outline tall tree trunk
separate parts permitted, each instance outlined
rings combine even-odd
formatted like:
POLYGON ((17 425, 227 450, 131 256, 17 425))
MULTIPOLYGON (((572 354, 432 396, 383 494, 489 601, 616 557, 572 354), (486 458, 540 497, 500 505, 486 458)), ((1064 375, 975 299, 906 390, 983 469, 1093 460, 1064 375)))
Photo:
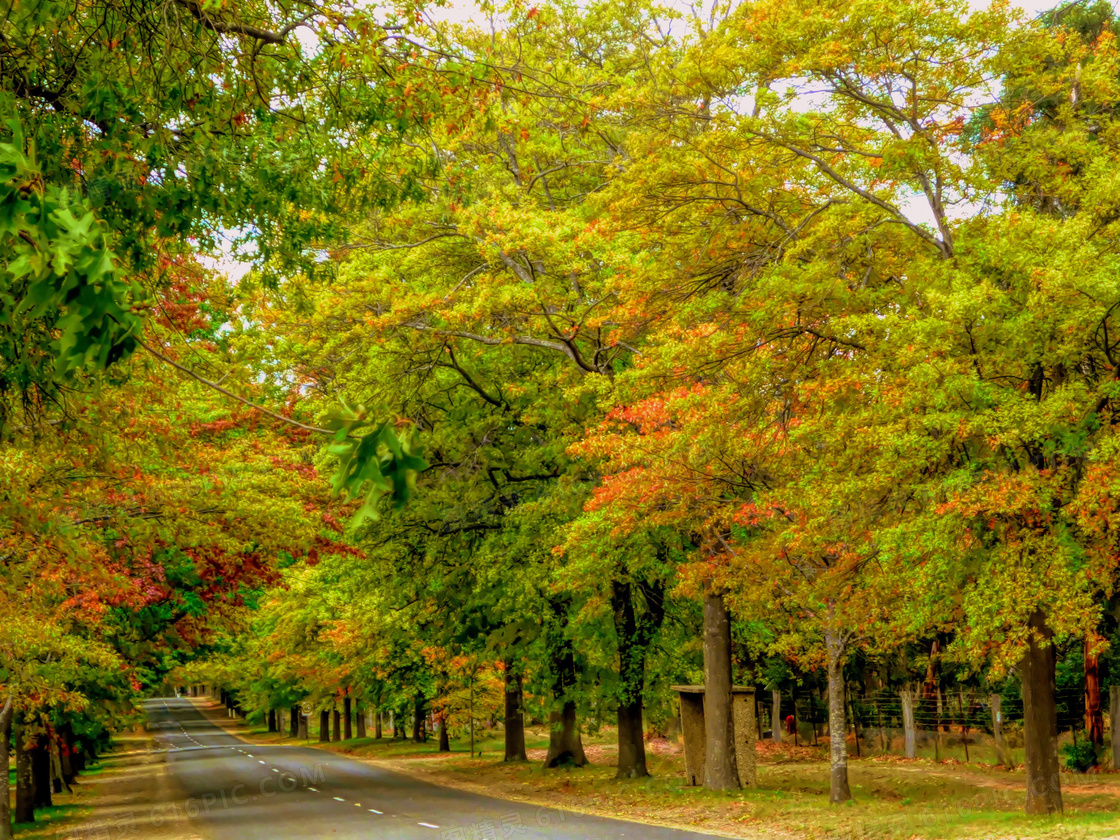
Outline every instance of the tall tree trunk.
POLYGON ((732 790, 740 787, 735 757, 731 689, 731 645, 730 616, 722 594, 713 592, 706 596, 704 605, 705 741, 705 787, 715 790, 732 790))
POLYGON ((505 754, 503 761, 508 762, 519 762, 527 760, 525 741, 522 676, 514 659, 509 658, 505 660, 504 678, 505 682, 504 735, 505 754))
POLYGON ((1024 742, 1026 758, 1027 795, 1026 812, 1030 814, 1049 814, 1063 811, 1057 751, 1056 679, 1055 675, 1056 659, 1052 641, 1053 633, 1048 626, 1045 614, 1037 609, 1030 617, 1028 625, 1031 633, 1027 649, 1019 665, 1024 712, 1024 742))
POLYGON ((77 772, 74 760, 74 735, 72 726, 69 722, 61 724, 58 731, 60 738, 60 758, 63 784, 68 788, 74 782, 77 772))
POLYGON ((549 713, 550 742, 544 765, 547 770, 567 763, 581 768, 587 764, 577 721, 577 710, 575 701, 570 695, 577 682, 577 668, 574 647, 566 632, 570 602, 567 598, 559 597, 549 601, 553 616, 546 632, 546 645, 549 651, 554 676, 552 690, 554 703, 560 706, 549 713))
POLYGON ((845 688, 843 669, 845 644, 832 623, 834 616, 834 606, 829 604, 829 625, 825 633, 829 706, 830 764, 830 804, 837 804, 849 801, 851 797, 848 775, 848 760, 846 743, 845 688))
POLYGON ((300 709, 296 706, 291 706, 289 712, 289 737, 294 739, 299 736, 300 709))
POLYGON ((1098 747, 1103 746, 1104 740, 1104 730, 1100 678, 1099 660, 1097 654, 1091 649, 1091 639, 1087 637, 1084 644, 1085 709, 1086 734, 1091 744, 1098 747))
POLYGON ((279 731, 277 720, 276 709, 269 709, 268 714, 268 732, 273 733, 279 731))
POLYGON ((449 734, 446 714, 440 721, 438 753, 446 753, 450 752, 449 734))
POLYGON ((307 741, 309 738, 309 716, 303 714, 300 710, 298 713, 298 726, 297 735, 298 739, 307 741))
POLYGON ((412 724, 412 739, 414 743, 424 743, 427 739, 427 733, 425 725, 425 699, 422 694, 418 693, 415 698, 414 705, 414 712, 412 724))
POLYGON ((381 709, 376 710, 374 719, 375 725, 375 733, 374 735, 375 739, 380 740, 383 738, 383 714, 381 709))
POLYGON ((341 739, 341 713, 337 708, 333 708, 333 733, 332 740, 338 743, 341 739))
POLYGON ((0 766, 3 770, 3 777, 0 783, 0 840, 13 840, 10 780, 8 771, 10 746, 14 710, 13 705, 13 697, 9 694, 0 710, 0 766))
POLYGON ((34 821, 34 778, 30 751, 26 749, 26 736, 21 725, 16 724, 14 728, 17 791, 16 800, 15 823, 26 823, 34 821))
POLYGON ((618 760, 616 778, 620 779, 648 777, 648 772, 644 739, 644 722, 643 713, 646 660, 649 646, 664 620, 664 585, 658 582, 638 582, 645 604, 645 610, 639 614, 635 607, 634 584, 615 580, 612 584, 611 600, 619 655, 619 688, 617 717, 618 731, 618 760))
POLYGON ((900 691, 900 696, 904 731, 905 757, 912 759, 916 757, 916 737, 915 706, 916 692, 909 688, 905 688, 900 691))
POLYGON ((1113 769, 1120 769, 1120 686, 1114 685, 1110 687, 1110 717, 1111 737, 1113 764, 1113 769))
POLYGON ((29 751, 31 756, 33 779, 33 803, 36 808, 52 806, 52 781, 51 762, 48 736, 44 733, 39 735, 36 739, 33 748, 29 751))
POLYGON ((774 743, 780 743, 782 739, 783 722, 781 718, 781 690, 776 688, 771 691, 772 698, 771 719, 771 738, 774 743))
POLYGON ((320 710, 319 733, 318 742, 329 742, 330 738, 330 710, 320 710))
POLYGON ((343 740, 350 740, 353 738, 352 723, 352 702, 351 697, 347 696, 343 698, 343 716, 344 720, 343 729, 343 740))
POLYGON ((356 722, 356 735, 358 739, 365 739, 367 736, 365 711, 361 708, 360 704, 355 703, 354 713, 356 722))

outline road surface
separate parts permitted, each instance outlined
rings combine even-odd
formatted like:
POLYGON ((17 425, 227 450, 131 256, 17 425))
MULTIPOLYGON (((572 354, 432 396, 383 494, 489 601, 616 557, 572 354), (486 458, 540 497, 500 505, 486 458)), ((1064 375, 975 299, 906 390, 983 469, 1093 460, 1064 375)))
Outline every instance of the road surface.
POLYGON ((148 716, 159 748, 166 751, 166 769, 174 797, 139 804, 132 812, 141 835, 145 826, 183 838, 201 836, 210 840, 314 840, 318 838, 398 840, 684 840, 700 840, 711 835, 595 817, 477 795, 435 785, 370 764, 312 748, 251 745, 221 730, 185 699, 159 698, 148 701, 148 716))

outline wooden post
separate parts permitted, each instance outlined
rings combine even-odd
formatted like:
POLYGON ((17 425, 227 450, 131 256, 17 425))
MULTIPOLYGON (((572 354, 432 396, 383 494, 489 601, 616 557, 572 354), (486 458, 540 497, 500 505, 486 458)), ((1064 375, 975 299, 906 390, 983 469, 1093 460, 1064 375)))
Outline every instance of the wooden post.
POLYGON ((998 760, 1006 769, 1012 769, 1010 759, 1007 753, 1003 732, 1003 724, 1001 702, 1001 696, 993 693, 990 697, 990 702, 993 733, 993 738, 998 760))
POLYGON ((780 743, 782 739, 782 728, 783 724, 780 713, 781 707, 781 691, 776 688, 771 691, 772 698, 771 725, 772 732, 771 736, 773 743, 780 743))

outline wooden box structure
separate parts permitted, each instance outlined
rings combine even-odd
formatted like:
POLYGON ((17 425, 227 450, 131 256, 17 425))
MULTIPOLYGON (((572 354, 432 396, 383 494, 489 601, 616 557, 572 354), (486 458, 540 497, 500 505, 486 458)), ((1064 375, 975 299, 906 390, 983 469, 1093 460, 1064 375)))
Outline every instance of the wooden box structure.
MULTIPOLYGON (((703 786, 705 777, 706 739, 704 704, 705 686, 671 686, 679 694, 682 729, 684 740, 686 771, 686 783, 691 786, 703 786)), ((744 787, 753 787, 757 785, 756 754, 755 746, 758 736, 755 691, 752 687, 732 686, 732 715, 736 764, 740 785, 744 787)))

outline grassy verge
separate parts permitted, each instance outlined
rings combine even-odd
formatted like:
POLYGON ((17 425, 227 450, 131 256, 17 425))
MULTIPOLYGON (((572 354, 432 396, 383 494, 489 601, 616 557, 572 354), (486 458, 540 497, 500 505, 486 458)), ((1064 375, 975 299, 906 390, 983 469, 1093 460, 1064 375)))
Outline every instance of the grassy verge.
MULTIPOLYGON (((611 732, 584 740, 594 764, 581 769, 542 770, 541 761, 504 765, 501 733, 485 734, 476 741, 476 754, 472 758, 463 739, 452 740, 453 753, 440 755, 435 744, 371 738, 320 744, 314 731, 309 741, 295 740, 214 716, 216 720, 247 739, 261 743, 310 745, 383 764, 436 783, 506 798, 598 814, 680 826, 748 838, 820 838, 860 840, 948 840, 1010 838, 1046 840, 1095 840, 1120 837, 1120 774, 1062 775, 1066 814, 1052 819, 1023 816, 1024 773, 948 760, 851 757, 850 779, 854 801, 844 806, 828 805, 828 767, 824 748, 760 745, 759 787, 726 795, 683 785, 683 756, 662 744, 649 755, 650 779, 615 781, 611 732)), ((527 746, 532 758, 547 746, 547 732, 539 729, 527 732, 527 746)))

